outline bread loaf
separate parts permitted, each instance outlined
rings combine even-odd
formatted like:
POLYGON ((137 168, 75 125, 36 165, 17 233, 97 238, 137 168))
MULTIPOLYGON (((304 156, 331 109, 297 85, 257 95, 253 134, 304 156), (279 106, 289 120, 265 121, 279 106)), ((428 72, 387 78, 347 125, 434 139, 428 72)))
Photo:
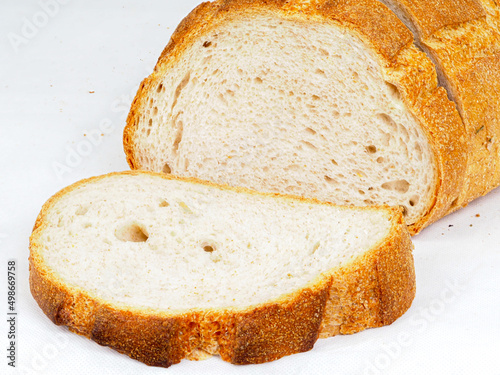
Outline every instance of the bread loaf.
POLYGON ((500 183, 499 138, 499 64, 497 50, 498 7, 493 2, 484 0, 485 8, 475 0, 417 2, 401 0, 384 0, 395 12, 377 0, 295 0, 291 1, 223 0, 201 4, 181 23, 163 52, 152 75, 142 82, 132 106, 124 133, 124 148, 131 168, 193 177, 270 192, 290 193, 342 204, 360 205, 385 204, 402 206, 412 234, 495 187, 500 183))
POLYGON ((417 45, 429 55, 435 63, 441 85, 447 89, 449 96, 456 104, 464 124, 467 148, 463 151, 467 154, 467 166, 464 184, 456 206, 460 207, 500 185, 500 31, 498 27, 499 6, 488 0, 435 0, 421 1, 397 0, 381 0, 397 14, 414 33, 417 45))
POLYGON ((192 179, 184 179, 143 172, 128 172, 107 175, 82 181, 59 192, 45 204, 36 222, 30 242, 30 285, 32 294, 45 314, 56 324, 68 326, 70 330, 150 365, 168 367, 184 358, 200 359, 217 354, 224 360, 237 364, 258 363, 274 360, 286 355, 311 350, 317 338, 353 333, 369 328, 390 324, 409 308, 416 292, 411 242, 401 212, 394 208, 349 208, 296 197, 262 194, 239 188, 223 187, 192 179))

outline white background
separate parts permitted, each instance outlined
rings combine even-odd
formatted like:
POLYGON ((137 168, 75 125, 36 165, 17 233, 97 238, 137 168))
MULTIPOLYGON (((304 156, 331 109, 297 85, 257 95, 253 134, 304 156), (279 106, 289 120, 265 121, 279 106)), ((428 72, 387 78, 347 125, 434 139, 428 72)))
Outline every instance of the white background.
POLYGON ((80 179, 109 172, 128 169, 122 149, 122 131, 130 103, 141 80, 151 72, 157 59, 179 21, 199 2, 194 0, 108 1, 59 0, 58 6, 44 7, 40 1, 0 0, 0 325, 0 374, 115 374, 124 375, 147 374, 313 374, 500 374, 500 189, 436 223, 414 239, 417 276, 417 297, 407 314, 391 326, 367 331, 355 335, 319 340, 312 351, 284 358, 272 363, 253 366, 232 366, 215 357, 203 362, 183 361, 167 370, 149 367, 54 325, 45 317, 31 296, 28 283, 28 242, 34 221, 43 203, 58 190, 80 179), (18 263, 18 316, 17 369, 13 371, 7 366, 7 259, 16 259, 18 263))

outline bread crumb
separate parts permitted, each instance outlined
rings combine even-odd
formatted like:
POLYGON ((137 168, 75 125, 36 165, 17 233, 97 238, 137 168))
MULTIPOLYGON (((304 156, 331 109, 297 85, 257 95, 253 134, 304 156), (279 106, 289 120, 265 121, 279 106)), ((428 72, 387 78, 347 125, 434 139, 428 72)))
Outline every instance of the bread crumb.
POLYGON ((475 217, 480 217, 480 214, 476 214, 475 217))
POLYGON ((90 95, 91 94, 95 93, 95 91, 89 91, 90 95))

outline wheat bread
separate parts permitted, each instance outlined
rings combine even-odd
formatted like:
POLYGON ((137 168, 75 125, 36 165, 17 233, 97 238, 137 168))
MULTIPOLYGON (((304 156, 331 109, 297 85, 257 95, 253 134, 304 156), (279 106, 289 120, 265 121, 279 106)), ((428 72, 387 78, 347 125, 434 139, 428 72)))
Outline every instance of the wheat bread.
POLYGON ((427 55, 414 46, 412 32, 386 6, 376 0, 310 1, 258 1, 229 0, 201 4, 181 23, 163 52, 152 75, 143 81, 133 102, 124 133, 124 147, 130 167, 199 178, 262 191, 288 193, 351 205, 389 204, 402 206, 412 235, 459 207, 465 183, 469 145, 466 131, 455 103, 449 100, 446 90, 439 85, 435 66, 427 55))
POLYGON ((237 364, 260 363, 311 349, 318 338, 358 332, 365 329, 391 324, 409 308, 415 294, 415 278, 410 237, 400 210, 386 207, 343 207, 299 197, 265 194, 201 181, 145 172, 127 172, 111 174, 82 181, 59 192, 45 204, 36 222, 30 242, 30 286, 32 294, 45 314, 55 323, 149 365, 169 367, 184 358, 201 359, 218 354, 224 360, 237 364))

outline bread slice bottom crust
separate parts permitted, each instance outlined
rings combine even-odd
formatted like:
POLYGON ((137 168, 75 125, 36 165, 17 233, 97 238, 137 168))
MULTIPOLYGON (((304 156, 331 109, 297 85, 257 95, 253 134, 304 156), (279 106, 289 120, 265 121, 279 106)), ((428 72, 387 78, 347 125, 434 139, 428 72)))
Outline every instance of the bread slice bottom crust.
MULTIPOLYGON (((30 242, 30 287, 32 295, 42 310, 55 324, 66 326, 72 331, 118 351, 151 366, 168 367, 179 362, 184 358, 195 360, 204 359, 212 355, 219 355, 225 361, 235 364, 256 364, 275 360, 288 355, 311 350, 318 337, 324 338, 341 334, 351 334, 367 329, 391 324, 409 309, 415 295, 415 277, 412 253, 413 247, 401 212, 394 208, 385 208, 393 212, 392 227, 388 236, 380 243, 352 261, 322 274, 301 289, 264 303, 243 308, 213 309, 199 309, 172 312, 118 307, 79 288, 66 285, 44 262, 40 250, 39 234, 46 224, 45 217, 55 202, 67 193, 92 180, 107 178, 103 176, 82 181, 59 192, 45 204, 37 220, 30 242)), ((193 179, 183 179, 157 174, 163 178, 193 181, 212 186, 217 185, 193 179)), ((246 189, 220 186, 221 189, 250 192, 246 189)), ((124 172, 131 175, 152 174, 145 172, 124 172)), ((292 197, 303 201, 318 202, 314 200, 292 197)), ((261 194, 272 196, 276 194, 261 194)))

